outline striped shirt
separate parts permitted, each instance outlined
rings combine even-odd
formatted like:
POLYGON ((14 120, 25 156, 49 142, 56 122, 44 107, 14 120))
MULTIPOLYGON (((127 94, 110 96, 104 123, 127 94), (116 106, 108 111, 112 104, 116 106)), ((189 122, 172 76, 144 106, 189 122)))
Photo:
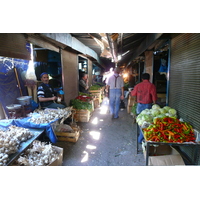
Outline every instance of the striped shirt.
MULTIPOLYGON (((42 98, 47 97, 51 97, 54 95, 50 95, 46 96, 46 92, 47 92, 43 86, 42 87, 42 83, 38 88, 37 93, 38 99, 40 97, 44 97, 42 98)), ((51 92, 53 94, 52 88, 50 87, 48 87, 50 86, 46 84, 46 85, 50 91, 48 91, 48 93, 51 92)))

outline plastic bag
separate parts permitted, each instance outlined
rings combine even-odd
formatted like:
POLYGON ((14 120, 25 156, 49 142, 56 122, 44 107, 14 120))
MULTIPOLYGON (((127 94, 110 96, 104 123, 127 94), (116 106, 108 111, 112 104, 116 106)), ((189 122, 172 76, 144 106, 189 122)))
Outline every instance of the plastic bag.
POLYGON ((125 104, 123 100, 121 100, 120 104, 120 108, 125 108, 125 104))
POLYGON ((73 132, 73 129, 68 125, 64 124, 60 124, 56 126, 55 129, 56 132, 73 132))

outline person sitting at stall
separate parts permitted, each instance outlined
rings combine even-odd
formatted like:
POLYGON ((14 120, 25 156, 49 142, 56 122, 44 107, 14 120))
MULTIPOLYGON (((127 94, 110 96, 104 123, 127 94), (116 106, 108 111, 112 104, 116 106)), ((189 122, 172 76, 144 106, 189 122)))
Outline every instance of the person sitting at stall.
POLYGON ((81 75, 81 79, 79 81, 79 92, 85 93, 89 93, 87 94, 91 93, 89 91, 88 79, 88 75, 86 73, 82 73, 81 75))
POLYGON ((62 104, 58 103, 54 102, 57 100, 57 102, 60 100, 60 99, 55 96, 56 95, 53 91, 53 90, 49 85, 49 77, 47 73, 45 72, 43 72, 40 76, 42 82, 39 86, 37 90, 37 95, 41 108, 65 108, 66 106, 62 104))

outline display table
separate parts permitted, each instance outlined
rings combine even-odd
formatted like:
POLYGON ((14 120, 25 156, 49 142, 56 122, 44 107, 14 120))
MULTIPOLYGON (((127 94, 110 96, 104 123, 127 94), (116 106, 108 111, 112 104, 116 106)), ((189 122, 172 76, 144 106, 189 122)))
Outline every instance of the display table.
POLYGON ((14 120, 14 125, 25 128, 28 128, 41 129, 45 130, 45 132, 47 136, 50 140, 52 143, 56 143, 57 142, 57 138, 53 130, 51 125, 60 119, 57 119, 49 123, 40 124, 36 124, 32 122, 29 121, 30 117, 26 117, 28 118, 18 119, 14 120))
POLYGON ((5 165, 12 165, 15 160, 17 160, 20 155, 33 143, 33 141, 37 139, 44 131, 44 129, 29 129, 30 131, 33 135, 33 137, 26 141, 21 143, 19 148, 17 152, 13 154, 10 154, 9 156, 9 160, 7 164, 5 165))
MULTIPOLYGON (((145 157, 146 161, 146 165, 148 165, 149 161, 149 156, 150 150, 149 152, 150 146, 152 146, 167 145, 172 147, 177 150, 183 159, 186 165, 199 165, 200 151, 200 143, 166 143, 160 142, 144 141, 146 149, 145 157)), ((138 136, 140 131, 142 131, 141 127, 137 124, 137 131, 136 129, 137 137, 137 143, 136 147, 137 149, 137 155, 139 151, 138 136)))

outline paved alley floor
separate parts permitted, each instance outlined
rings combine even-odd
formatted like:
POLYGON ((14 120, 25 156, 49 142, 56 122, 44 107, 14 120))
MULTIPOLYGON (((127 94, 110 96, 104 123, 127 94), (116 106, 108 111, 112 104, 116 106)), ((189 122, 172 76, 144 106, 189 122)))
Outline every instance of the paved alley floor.
POLYGON ((63 166, 144 166, 145 164, 144 156, 141 150, 137 155, 136 148, 136 124, 133 123, 133 119, 131 115, 127 113, 127 109, 121 110, 118 119, 112 119, 108 111, 108 99, 105 98, 100 107, 95 109, 91 117, 89 122, 85 123, 77 123, 80 127, 82 131, 80 137, 76 143, 66 142, 57 142, 56 145, 61 147, 64 149, 63 162, 63 166))

